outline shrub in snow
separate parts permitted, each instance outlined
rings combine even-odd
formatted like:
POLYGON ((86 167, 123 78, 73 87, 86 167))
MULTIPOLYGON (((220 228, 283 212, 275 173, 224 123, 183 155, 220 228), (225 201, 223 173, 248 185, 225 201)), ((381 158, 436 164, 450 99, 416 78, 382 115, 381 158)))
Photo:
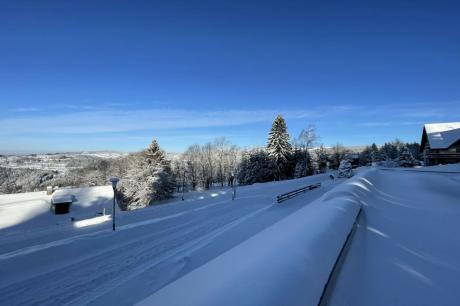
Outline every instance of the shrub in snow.
POLYGON ((352 165, 350 161, 348 160, 342 160, 340 163, 338 171, 338 177, 342 177, 349 178, 353 176, 354 174, 352 169, 352 165))
POLYGON ((398 163, 400 167, 413 167, 418 164, 407 147, 408 146, 403 146, 401 149, 398 160, 398 163))
POLYGON ((156 140, 153 140, 147 149, 139 153, 132 154, 129 160, 130 166, 125 177, 120 182, 119 193, 118 195, 120 208, 124 210, 130 210, 145 207, 150 205, 155 201, 162 200, 171 197, 175 187, 175 184, 170 166, 170 162, 165 158, 164 152, 160 149, 156 140))

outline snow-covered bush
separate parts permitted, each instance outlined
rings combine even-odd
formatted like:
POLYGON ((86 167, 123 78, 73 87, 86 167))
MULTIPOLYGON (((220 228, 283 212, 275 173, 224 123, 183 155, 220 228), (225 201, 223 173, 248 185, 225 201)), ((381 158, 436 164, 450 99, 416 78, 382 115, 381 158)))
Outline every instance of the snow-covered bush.
POLYGON ((399 154, 398 163, 400 167, 413 167, 418 164, 418 163, 412 155, 407 146, 403 146, 399 154))
POLYGON ((120 186, 118 190, 118 196, 120 208, 124 210, 129 210, 146 207, 150 205, 155 201, 162 200, 171 197, 175 187, 175 183, 173 177, 170 166, 170 162, 165 157, 164 152, 160 149, 156 140, 153 140, 147 149, 139 153, 132 154, 128 160, 130 166, 125 177, 120 182, 120 186))
POLYGON ((349 178, 353 176, 354 174, 354 173, 352 169, 352 165, 350 161, 348 160, 342 160, 340 163, 338 171, 338 177, 344 178, 349 178))

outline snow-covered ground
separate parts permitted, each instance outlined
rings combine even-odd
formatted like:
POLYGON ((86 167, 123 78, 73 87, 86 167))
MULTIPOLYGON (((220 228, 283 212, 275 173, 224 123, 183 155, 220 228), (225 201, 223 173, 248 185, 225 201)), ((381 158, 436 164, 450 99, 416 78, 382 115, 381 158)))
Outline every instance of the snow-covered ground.
POLYGON ((317 305, 330 273, 334 271, 321 304, 338 306, 347 305, 457 305, 460 297, 460 241, 458 237, 460 230, 460 166, 456 165, 418 169, 368 169, 320 198, 229 251, 158 291, 137 305, 157 305, 317 305), (333 265, 358 214, 356 229, 333 271, 333 265), (358 216, 359 206, 362 210, 358 216))
POLYGON ((72 206, 70 215, 53 215, 49 210, 49 196, 39 193, 0 196, 0 276, 0 305, 38 304, 43 305, 113 305, 130 305, 140 301, 171 282, 185 275, 307 205, 344 180, 331 181, 327 174, 295 180, 260 184, 238 188, 236 201, 231 201, 231 189, 215 189, 210 191, 187 193, 185 201, 176 200, 169 203, 131 212, 117 212, 117 232, 111 232, 111 219, 98 217, 87 223, 70 222, 70 216, 78 219, 94 217, 103 207, 110 208, 112 201, 110 186, 74 190, 78 201, 72 206), (323 186, 279 205, 275 203, 276 195, 308 184, 322 182, 323 186))
POLYGON ((131 212, 117 212, 117 232, 111 232, 111 218, 94 216, 104 207, 110 209, 112 201, 110 186, 74 190, 78 200, 72 208, 71 216, 84 221, 70 222, 69 217, 52 215, 49 211, 49 196, 39 193, 0 196, 0 305, 174 305, 317 305, 329 276, 334 272, 321 305, 455 305, 460 297, 460 241, 458 237, 460 230, 460 165, 414 169, 387 169, 367 168, 351 179, 330 180, 326 174, 301 179, 239 187, 236 201, 231 201, 231 189, 217 189, 209 191, 188 193, 185 201, 174 200, 169 203, 131 212), (275 203, 276 195, 310 183, 322 182, 323 186, 280 204, 275 203), (334 271, 333 266, 356 219, 359 223, 334 271))
POLYGON ((419 306, 430 305, 444 306, 451 305, 459 305, 460 293, 460 164, 416 169, 397 169, 375 170, 340 187, 343 192, 353 192, 364 208, 359 220, 359 225, 331 287, 326 305, 336 306, 353 305, 359 306, 376 305, 415 305, 419 306))
POLYGON ((0 229, 4 235, 8 233, 15 232, 22 236, 24 232, 35 231, 42 229, 53 230, 57 227, 69 225, 72 217, 76 219, 85 219, 97 216, 105 208, 109 214, 112 210, 113 192, 111 186, 100 186, 102 187, 72 188, 59 190, 58 193, 72 195, 73 201, 70 214, 60 215, 55 215, 50 211, 51 195, 46 195, 46 191, 4 195, 0 195, 0 229))

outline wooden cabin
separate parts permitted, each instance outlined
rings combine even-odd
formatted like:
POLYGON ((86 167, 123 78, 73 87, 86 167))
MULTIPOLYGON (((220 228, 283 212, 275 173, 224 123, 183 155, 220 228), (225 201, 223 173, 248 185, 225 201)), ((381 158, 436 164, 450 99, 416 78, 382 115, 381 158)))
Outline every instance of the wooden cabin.
POLYGON ((70 212, 70 207, 73 201, 73 195, 69 194, 65 192, 61 192, 64 190, 57 190, 53 195, 51 201, 51 208, 54 212, 56 214, 66 214, 70 212))
POLYGON ((425 165, 428 166, 432 165, 456 163, 460 163, 460 122, 454 122, 450 123, 442 123, 426 124, 424 125, 420 149, 424 156, 425 165))

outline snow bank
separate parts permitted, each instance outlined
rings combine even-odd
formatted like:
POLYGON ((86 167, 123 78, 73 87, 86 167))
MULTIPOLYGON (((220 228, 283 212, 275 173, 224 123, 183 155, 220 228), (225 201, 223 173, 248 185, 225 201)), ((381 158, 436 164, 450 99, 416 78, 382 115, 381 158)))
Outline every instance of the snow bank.
POLYGON ((360 216, 357 229, 336 279, 331 284, 331 293, 324 305, 335 306, 349 305, 360 306, 374 305, 379 306, 393 305, 397 306, 414 305, 457 305, 460 298, 460 240, 458 236, 460 232, 460 183, 459 164, 415 169, 384 169, 371 171, 357 180, 348 182, 339 188, 344 192, 348 190, 355 193, 362 204, 363 209, 360 216), (360 188, 352 190, 347 185, 351 184, 360 188))
POLYGON ((334 190, 321 198, 268 228, 206 264, 160 290, 136 305, 190 305, 277 305, 313 305, 317 304, 340 251, 360 210, 360 205, 352 193, 335 195, 334 190))

